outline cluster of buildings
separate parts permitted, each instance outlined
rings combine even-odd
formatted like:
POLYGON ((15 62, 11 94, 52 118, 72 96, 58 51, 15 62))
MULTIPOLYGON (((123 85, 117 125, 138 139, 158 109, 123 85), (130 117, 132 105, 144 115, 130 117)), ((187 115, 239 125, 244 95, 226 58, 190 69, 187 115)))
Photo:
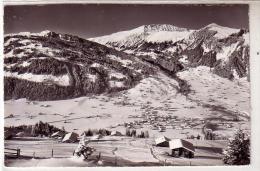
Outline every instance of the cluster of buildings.
POLYGON ((179 130, 195 128, 199 128, 201 129, 205 122, 205 120, 201 118, 180 118, 177 116, 173 116, 170 114, 164 115, 160 115, 159 116, 158 111, 153 111, 151 112, 146 112, 141 115, 143 116, 136 116, 132 115, 128 118, 135 118, 139 119, 132 122, 126 123, 125 122, 125 127, 132 128, 142 128, 144 124, 145 125, 149 125, 152 130, 158 130, 159 132, 163 132, 167 129, 174 129, 179 130))
MULTIPOLYGON (((84 132, 79 136, 77 133, 73 132, 66 133, 63 131, 58 131, 54 133, 50 136, 53 138, 58 140, 63 143, 74 143, 80 141, 80 140, 82 137, 86 137, 85 132, 84 132)), ((95 134, 97 135, 90 136, 88 139, 88 140, 93 141, 97 141, 103 138, 104 137, 100 134, 95 134)), ((122 133, 118 131, 112 131, 110 135, 111 136, 122 136, 122 133)))

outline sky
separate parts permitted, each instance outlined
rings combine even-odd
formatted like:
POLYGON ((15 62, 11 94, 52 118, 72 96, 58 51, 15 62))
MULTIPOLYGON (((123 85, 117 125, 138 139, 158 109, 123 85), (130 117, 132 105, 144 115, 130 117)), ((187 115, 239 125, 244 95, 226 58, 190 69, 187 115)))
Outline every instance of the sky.
POLYGON ((147 5, 107 4, 60 4, 56 5, 34 5, 4 6, 4 30, 5 34, 9 33, 28 32, 40 32, 44 30, 49 30, 61 33, 66 33, 76 35, 85 38, 95 37, 109 34, 120 31, 133 29, 142 25, 151 24, 171 24, 175 26, 188 28, 191 29, 199 29, 211 23, 216 23, 220 25, 235 28, 248 28, 249 23, 248 14, 248 5, 169 5, 147 5))

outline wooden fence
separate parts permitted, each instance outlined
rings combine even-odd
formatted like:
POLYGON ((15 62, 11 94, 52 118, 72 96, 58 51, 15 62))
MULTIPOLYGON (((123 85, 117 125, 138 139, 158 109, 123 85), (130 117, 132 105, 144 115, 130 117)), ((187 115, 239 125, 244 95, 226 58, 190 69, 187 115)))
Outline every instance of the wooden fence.
POLYGON ((19 148, 16 149, 12 148, 4 148, 4 153, 6 156, 17 157, 17 158, 20 157, 20 152, 21 152, 19 148))

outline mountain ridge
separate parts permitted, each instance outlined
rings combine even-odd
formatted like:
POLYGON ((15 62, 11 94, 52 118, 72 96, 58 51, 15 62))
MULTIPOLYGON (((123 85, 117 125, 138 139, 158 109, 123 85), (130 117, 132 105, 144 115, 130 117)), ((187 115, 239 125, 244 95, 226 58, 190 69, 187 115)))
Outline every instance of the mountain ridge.
MULTIPOLYGON (((146 56, 145 58, 153 61, 171 58, 175 60, 178 58, 183 65, 196 66, 202 65, 210 67, 213 67, 214 72, 220 76, 230 79, 236 78, 249 77, 249 32, 245 29, 238 29, 221 26, 215 23, 212 23, 197 30, 192 30, 184 35, 180 32, 177 33, 173 31, 164 32, 159 29, 151 33, 147 36, 139 36, 136 41, 131 38, 125 37, 118 41, 113 39, 113 34, 104 37, 91 38, 90 40, 97 42, 127 53, 139 56, 146 56), (153 36, 158 41, 151 41, 146 37, 153 36)), ((132 34, 133 29, 128 32, 128 36, 132 34)), ((125 35, 128 31, 124 31, 125 35)), ((121 34, 118 32, 114 34, 121 34)))
POLYGON ((249 31, 241 29, 232 29, 227 31, 223 31, 222 37, 216 36, 219 33, 219 28, 226 29, 226 27, 220 26, 213 23, 195 31, 166 24, 141 26, 129 31, 122 31, 125 36, 120 36, 122 32, 107 35, 105 39, 109 39, 111 35, 116 35, 119 41, 102 44, 93 41, 104 37, 87 40, 79 37, 67 34, 61 34, 46 30, 39 33, 35 33, 23 32, 15 34, 6 34, 4 38, 4 64, 5 76, 4 80, 5 88, 5 99, 22 98, 26 98, 35 100, 55 100, 71 98, 93 94, 117 92, 130 89, 139 84, 141 80, 157 74, 160 70, 179 83, 179 91, 187 95, 190 90, 189 84, 184 80, 178 78, 176 74, 180 72, 201 66, 209 67, 212 73, 230 80, 245 78, 249 79, 249 31), (175 41, 168 35, 172 35, 175 38, 182 37, 175 41), (151 37, 159 41, 150 41, 151 37), (123 42, 123 46, 119 45, 123 42))

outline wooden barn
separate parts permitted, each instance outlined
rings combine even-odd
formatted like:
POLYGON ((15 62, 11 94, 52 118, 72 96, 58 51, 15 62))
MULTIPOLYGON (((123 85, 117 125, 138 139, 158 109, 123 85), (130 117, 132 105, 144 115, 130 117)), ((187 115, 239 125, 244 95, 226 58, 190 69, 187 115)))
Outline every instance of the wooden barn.
POLYGON ((192 143, 189 142, 185 140, 181 139, 174 139, 169 142, 169 146, 171 150, 171 155, 174 157, 179 157, 184 156, 182 157, 192 158, 194 157, 195 149, 192 143))

